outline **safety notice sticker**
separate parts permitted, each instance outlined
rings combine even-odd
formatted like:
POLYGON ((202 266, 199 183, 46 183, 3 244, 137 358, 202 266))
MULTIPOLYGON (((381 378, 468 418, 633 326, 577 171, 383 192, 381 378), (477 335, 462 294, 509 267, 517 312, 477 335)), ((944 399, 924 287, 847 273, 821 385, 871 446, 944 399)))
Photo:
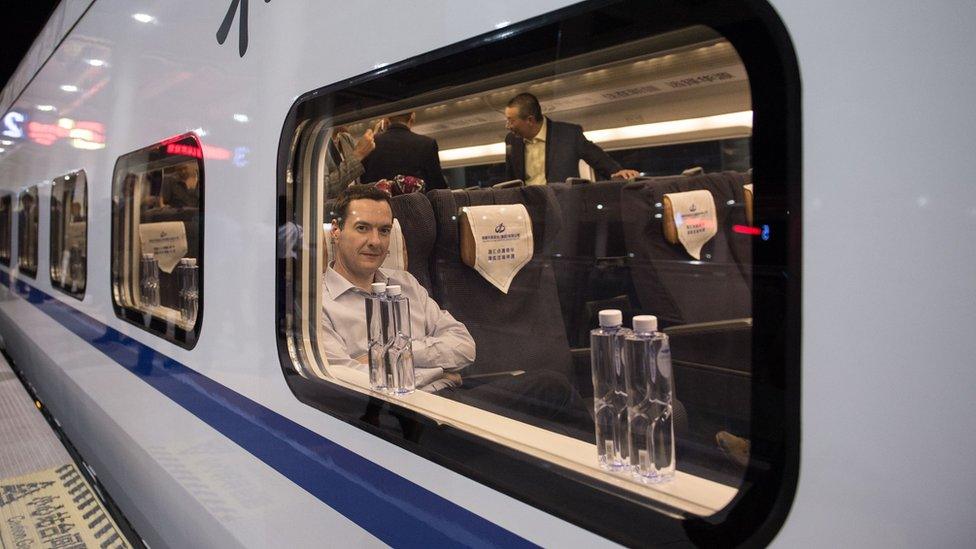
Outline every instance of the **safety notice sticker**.
POLYGON ((105 511, 86 480, 82 477, 74 463, 17 477, 0 480, 0 546, 4 549, 74 549, 90 548, 109 549, 130 547, 114 522, 105 511))

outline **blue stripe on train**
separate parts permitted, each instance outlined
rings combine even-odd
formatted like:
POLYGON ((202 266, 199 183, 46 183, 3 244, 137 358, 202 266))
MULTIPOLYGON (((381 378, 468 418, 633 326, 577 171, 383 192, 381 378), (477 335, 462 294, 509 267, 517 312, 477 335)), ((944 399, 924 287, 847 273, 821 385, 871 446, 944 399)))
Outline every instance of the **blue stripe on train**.
MULTIPOLYGON (((14 290, 53 319, 194 415, 311 494, 387 544, 406 547, 435 546, 534 546, 530 542, 321 436, 75 309, 20 280, 15 280, 14 290)), ((0 269, 0 284, 9 285, 11 275, 0 269)))

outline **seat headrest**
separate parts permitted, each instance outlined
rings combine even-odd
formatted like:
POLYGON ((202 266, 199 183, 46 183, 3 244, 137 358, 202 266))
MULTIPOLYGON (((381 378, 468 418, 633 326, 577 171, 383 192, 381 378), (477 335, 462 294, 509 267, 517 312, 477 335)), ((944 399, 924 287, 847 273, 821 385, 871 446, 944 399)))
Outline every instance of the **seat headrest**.
POLYGON ((692 257, 699 259, 702 246, 718 233, 718 217, 714 199, 711 192, 707 190, 701 189, 690 191, 664 194, 663 201, 664 214, 662 225, 665 238, 671 244, 681 244, 692 257))
POLYGON ((754 221, 753 208, 753 183, 749 183, 743 186, 745 201, 745 212, 748 225, 752 226, 754 221))

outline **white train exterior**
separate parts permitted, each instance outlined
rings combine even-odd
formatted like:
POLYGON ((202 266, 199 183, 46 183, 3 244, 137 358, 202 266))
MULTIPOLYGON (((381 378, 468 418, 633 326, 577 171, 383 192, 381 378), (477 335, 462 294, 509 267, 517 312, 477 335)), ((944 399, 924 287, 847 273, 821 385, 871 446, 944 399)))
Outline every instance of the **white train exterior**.
MULTIPOLYGON (((37 278, 25 277, 12 261, 0 294, 0 333, 7 351, 139 534, 153 547, 295 546, 448 543, 601 546, 614 540, 507 494, 300 402, 282 377, 276 334, 276 188, 283 123, 303 94, 567 7, 566 1, 467 3, 187 2, 64 0, 0 97, 0 112, 27 115, 4 119, 9 144, 0 155, 0 189, 15 194, 37 184, 41 200, 37 278), (112 174, 118 157, 190 130, 224 152, 206 158, 205 321, 191 351, 116 317, 110 281, 112 174), (82 301, 55 290, 47 277, 50 181, 83 168, 88 178, 88 284, 82 301), (104 130, 89 149, 32 141, 27 128, 39 105, 54 105, 77 121, 97 121, 104 130), (214 38, 230 4, 249 10, 246 55, 241 55, 239 13, 223 45, 214 38), (120 364, 150 348, 166 376, 141 378, 120 364), (99 329, 119 335, 97 342, 99 329)), ((976 345, 969 332, 976 323, 976 196, 972 189, 971 145, 976 139, 976 73, 970 69, 976 7, 964 0, 932 4, 774 1, 770 3, 793 49, 801 93, 802 269, 798 471, 794 485, 780 492, 779 513, 760 539, 781 546, 966 546, 976 537, 973 423, 976 345)))

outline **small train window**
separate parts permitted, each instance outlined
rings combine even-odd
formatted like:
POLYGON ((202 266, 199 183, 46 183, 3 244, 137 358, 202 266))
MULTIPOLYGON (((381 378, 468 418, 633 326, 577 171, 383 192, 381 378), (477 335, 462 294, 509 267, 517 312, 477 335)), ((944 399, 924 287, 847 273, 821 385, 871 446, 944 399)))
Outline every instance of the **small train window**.
POLYGON ((84 299, 87 276, 87 217, 88 209, 87 178, 84 169, 54 179, 50 204, 50 279, 53 286, 78 299, 84 299))
POLYGON ((196 345, 202 320, 203 278, 204 175, 201 143, 193 133, 179 136, 120 157, 115 166, 112 193, 112 247, 111 270, 114 308, 117 316, 188 349, 196 345))
POLYGON ((627 1, 581 4, 308 93, 293 105, 279 142, 277 312, 279 354, 288 385, 301 401, 625 545, 671 544, 675 531, 698 543, 755 541, 760 523, 783 514, 797 469, 788 450, 798 443, 796 386, 798 301, 799 233, 786 222, 799 212, 798 128, 796 64, 776 16, 747 2, 710 5, 627 1))
POLYGON ((11 258, 11 244, 12 204, 12 194, 5 194, 0 197, 0 264, 10 267, 11 258))
POLYGON ((32 278, 36 278, 38 259, 38 228, 39 224, 38 211, 38 191, 37 186, 33 186, 21 192, 18 198, 18 266, 20 272, 32 278))

